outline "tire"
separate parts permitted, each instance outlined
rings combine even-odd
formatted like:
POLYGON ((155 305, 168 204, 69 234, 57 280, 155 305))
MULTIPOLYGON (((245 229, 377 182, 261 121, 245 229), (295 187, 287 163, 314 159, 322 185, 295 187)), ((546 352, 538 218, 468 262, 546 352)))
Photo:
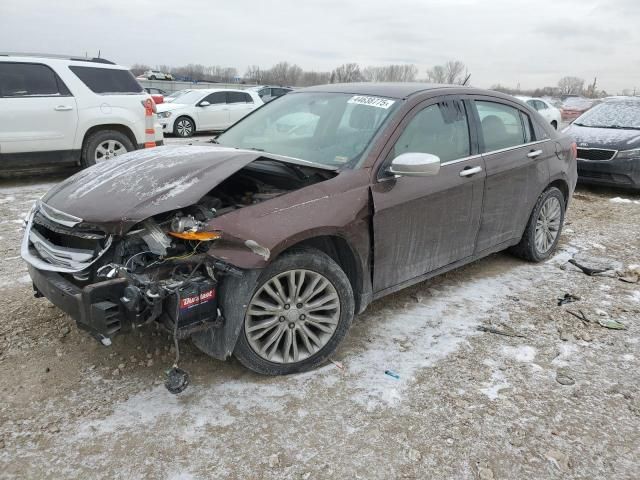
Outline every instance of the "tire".
POLYGON ((156 80, 157 77, 154 75, 151 76, 147 79, 152 80, 156 80))
POLYGON ((82 151, 81 162, 85 168, 110 159, 121 154, 135 150, 134 145, 127 135, 115 130, 102 130, 93 133, 85 140, 82 151))
POLYGON ((552 122, 551 120, 551 124, 554 129, 557 130, 558 126, 558 125, 557 121, 553 120, 552 122))
POLYGON ((354 315, 354 300, 351 285, 346 275, 336 262, 323 252, 315 249, 305 249, 285 254, 274 261, 259 276, 249 301, 243 305, 242 326, 233 354, 244 366, 257 373, 268 375, 284 375, 311 370, 325 362, 346 336, 354 315), (263 287, 271 285, 275 277, 281 280, 286 278, 282 285, 286 292, 278 313, 263 320, 264 314, 260 316, 250 315, 258 307, 252 302, 263 300, 267 296, 263 287), (300 289, 294 295, 300 295, 299 300, 306 303, 291 304, 290 309, 285 310, 289 300, 289 289, 286 283, 292 271, 295 271, 294 278, 300 279, 300 289), (267 353, 260 354, 256 346, 272 336, 277 339, 271 359, 267 359, 267 353), (307 310, 302 307, 336 296, 324 306, 340 305, 335 309, 317 309, 307 310), (304 295, 316 285, 323 285, 322 279, 327 280, 329 285, 317 295, 312 295, 308 300, 303 300, 304 295), (316 322, 320 315, 325 319, 331 317, 332 327, 328 323, 316 322), (273 328, 255 327, 275 321, 273 328), (250 337, 248 329, 253 328, 256 333, 250 337), (264 331, 262 339, 254 339, 264 331), (316 278, 321 278, 317 284, 313 284, 316 278), (297 352, 299 361, 292 355, 297 352), (305 313, 310 317, 303 320, 305 313), (295 341, 297 350, 292 347, 295 341), (314 335, 318 345, 313 341, 314 335), (320 330, 317 325, 323 326, 320 330))
POLYGON ((561 191, 555 187, 550 187, 540 195, 532 212, 522 238, 519 243, 510 249, 511 253, 518 257, 534 262, 541 262, 547 259, 552 255, 556 248, 560 237, 565 215, 565 198, 561 191), (550 219, 551 213, 555 213, 555 206, 559 208, 557 215, 557 222, 544 221, 541 214, 546 206, 550 219), (549 246, 546 248, 536 241, 539 220, 542 222, 540 226, 541 232, 540 238, 546 238, 549 246), (545 230, 555 234, 552 241, 546 236, 545 230), (545 229, 545 224, 549 227, 545 229))
POLYGON ((185 138, 192 137, 196 130, 195 124, 193 120, 189 117, 185 116, 181 116, 174 121, 173 135, 180 137, 185 138))

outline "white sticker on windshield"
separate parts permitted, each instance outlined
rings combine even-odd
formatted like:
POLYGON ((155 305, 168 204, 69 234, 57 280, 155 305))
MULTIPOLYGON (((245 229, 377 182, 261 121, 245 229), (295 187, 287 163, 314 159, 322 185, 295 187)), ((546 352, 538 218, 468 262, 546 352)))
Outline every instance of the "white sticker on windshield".
POLYGON ((363 96, 357 95, 350 98, 347 103, 371 106, 386 109, 390 108, 395 102, 394 100, 390 100, 385 98, 368 96, 363 96))

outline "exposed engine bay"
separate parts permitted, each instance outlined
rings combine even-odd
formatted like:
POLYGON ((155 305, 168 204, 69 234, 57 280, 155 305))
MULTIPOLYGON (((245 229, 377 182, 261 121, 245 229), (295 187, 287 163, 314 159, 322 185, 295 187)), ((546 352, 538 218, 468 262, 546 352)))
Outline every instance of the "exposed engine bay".
POLYGON ((39 290, 37 278, 44 270, 60 277, 73 288, 79 304, 65 309, 86 329, 104 343, 110 343, 110 336, 156 321, 177 338, 184 338, 196 332, 221 327, 224 322, 223 313, 218 306, 217 287, 224 275, 244 275, 241 270, 208 254, 212 242, 219 241, 224 234, 209 228, 209 221, 235 210, 264 202, 335 176, 334 172, 262 158, 247 165, 220 183, 193 205, 155 215, 140 222, 121 235, 108 234, 97 225, 91 225, 42 203, 33 211, 23 246, 23 256, 30 264, 30 269, 37 295, 55 296, 55 292, 39 290))

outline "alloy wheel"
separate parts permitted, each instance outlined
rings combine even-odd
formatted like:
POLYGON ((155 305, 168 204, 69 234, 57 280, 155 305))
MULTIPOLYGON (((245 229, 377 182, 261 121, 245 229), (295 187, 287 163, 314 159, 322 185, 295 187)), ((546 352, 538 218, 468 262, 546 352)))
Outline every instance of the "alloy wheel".
POLYGON ((193 126, 192 122, 187 119, 179 119, 176 125, 176 130, 179 136, 184 137, 190 137, 193 132, 193 126))
POLYGON ((96 163, 100 163, 111 159, 119 155, 126 153, 127 151, 126 147, 120 142, 116 140, 106 140, 98 145, 96 149, 94 158, 96 163))
POLYGON ((536 222, 535 235, 535 246, 539 253, 543 254, 549 251, 554 244, 559 233, 561 224, 562 210, 559 200, 555 197, 551 196, 543 203, 536 222))
POLYGON ((275 276, 262 285, 253 297, 247 309, 245 320, 245 335, 252 350, 263 359, 275 363, 295 363, 310 357, 322 349, 334 335, 340 319, 340 300, 335 287, 325 276, 313 271, 304 269, 288 270, 275 276))

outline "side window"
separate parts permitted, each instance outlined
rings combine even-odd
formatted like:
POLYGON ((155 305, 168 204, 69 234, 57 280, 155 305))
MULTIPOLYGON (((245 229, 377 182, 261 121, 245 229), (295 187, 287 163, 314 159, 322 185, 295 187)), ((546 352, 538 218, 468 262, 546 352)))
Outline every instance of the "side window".
POLYGON ((535 140, 535 135, 532 126, 531 121, 529 116, 523 112, 520 112, 521 117, 524 129, 525 143, 531 142, 535 140))
POLYGON ((281 88, 273 88, 272 90, 272 94, 274 97, 281 96, 287 93, 288 93, 289 90, 281 88))
POLYGON ((270 89, 268 88, 262 88, 258 93, 260 97, 270 96, 270 89))
POLYGON ((480 129, 484 140, 484 151, 487 152, 515 146, 525 143, 525 134, 519 110, 513 107, 507 105, 494 102, 481 101, 475 100, 475 105, 480 119, 481 125, 480 129))
POLYGON ((69 68, 92 92, 99 94, 118 94, 139 93, 144 90, 129 70, 109 68, 78 66, 72 64, 69 68))
POLYGON ((243 92, 238 92, 233 91, 229 92, 226 92, 226 98, 227 103, 246 103, 251 101, 251 98, 247 93, 243 92))
POLYGON ((223 104, 227 103, 226 98, 226 92, 216 92, 209 95, 202 100, 202 101, 206 101, 210 103, 212 105, 219 104, 223 104))
POLYGON ((444 162, 470 156, 470 145, 468 121, 464 106, 460 100, 450 100, 426 107, 415 116, 406 127, 395 145, 393 151, 394 157, 404 153, 412 152, 429 153, 438 156, 444 162))
POLYGON ((0 97, 20 97, 41 96, 70 95, 69 91, 53 70, 46 66, 41 64, 15 63, 2 62, 0 65, 0 97))
POLYGON ((245 99, 245 103, 254 103, 253 97, 249 94, 247 93, 243 93, 243 95, 245 99))
POLYGON ((549 107, 543 102, 538 100, 536 101, 537 107, 536 109, 539 111, 547 109, 549 107))

